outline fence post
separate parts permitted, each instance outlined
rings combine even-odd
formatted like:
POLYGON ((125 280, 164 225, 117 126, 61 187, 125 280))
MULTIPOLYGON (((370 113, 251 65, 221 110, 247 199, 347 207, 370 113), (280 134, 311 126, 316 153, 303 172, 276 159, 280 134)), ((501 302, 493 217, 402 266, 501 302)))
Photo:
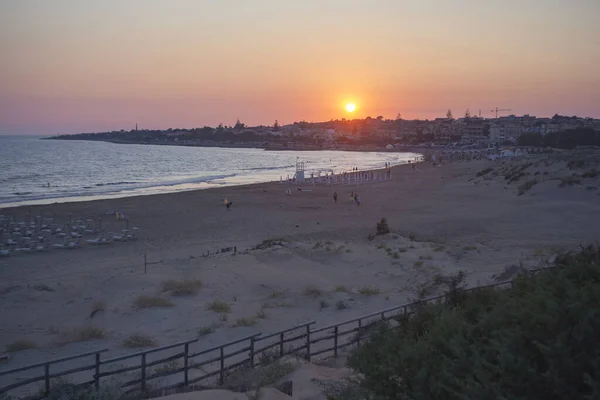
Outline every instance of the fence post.
POLYGON ((334 357, 337 357, 338 355, 338 326, 335 326, 334 329, 334 357))
POLYGON ((50 386, 49 369, 50 363, 46 363, 44 366, 45 376, 45 394, 47 397, 50 391, 50 386))
POLYGON ((184 385, 187 386, 188 384, 188 377, 189 357, 189 343, 184 344, 184 385))
POLYGON ((251 368, 254 368, 255 366, 254 360, 255 352, 254 354, 255 348, 255 339, 256 338, 252 337, 250 339, 250 360, 251 368))
POLYGON ((280 357, 283 357, 284 353, 284 332, 280 333, 280 357))
POLYGON ((224 348, 222 345, 220 348, 220 376, 219 381, 222 386, 224 382, 224 348))
POLYGON ((306 358, 310 363, 311 357, 310 336, 310 325, 307 325, 306 328, 306 344, 307 350, 306 348, 307 353, 306 358))
POLYGON ((100 382, 100 375, 99 377, 100 371, 100 352, 95 353, 95 371, 94 382, 96 390, 100 389, 99 388, 100 382))
POLYGON ((406 305, 402 308, 404 308, 404 319, 406 320, 408 316, 407 313, 408 315, 408 310, 406 305))
POLYGON ((145 394, 146 388, 146 355, 144 352, 141 357, 141 392, 145 394))
POLYGON ((358 345, 360 345, 360 341, 362 333, 361 331, 362 329, 362 321, 360 318, 358 321, 358 336, 357 341, 358 345))

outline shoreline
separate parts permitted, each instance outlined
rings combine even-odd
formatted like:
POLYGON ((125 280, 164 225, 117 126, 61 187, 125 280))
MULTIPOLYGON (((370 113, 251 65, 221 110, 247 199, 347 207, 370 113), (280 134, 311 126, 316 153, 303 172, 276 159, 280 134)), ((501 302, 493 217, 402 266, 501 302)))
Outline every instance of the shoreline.
MULTIPOLYGON (((153 191, 166 186, 159 185, 146 188, 150 193, 132 193, 130 190, 128 193, 118 192, 97 195, 61 197, 26 201, 15 203, 0 203, 0 215, 6 210, 12 210, 25 207, 48 206, 62 204, 85 203, 89 202, 119 200, 119 199, 156 196, 202 191, 226 189, 227 188, 241 188, 256 185, 275 184, 289 186, 299 186, 294 182, 271 180, 266 181, 247 183, 223 183, 201 182, 196 185, 206 185, 209 187, 196 187, 185 189, 180 189, 166 190, 163 192, 158 192, 153 191)), ((378 173, 386 170, 388 168, 377 168, 373 169, 360 170, 359 172, 378 173)), ((391 165, 391 169, 402 166, 411 165, 416 161, 408 162, 391 165)), ((333 186, 337 185, 344 186, 344 184, 339 183, 330 185, 325 182, 317 182, 316 186, 333 186)), ((304 185, 313 185, 310 181, 310 177, 306 177, 304 185)), ((416 158, 422 158, 416 163, 421 163, 423 155, 419 153, 416 158)), ((349 172, 343 172, 335 175, 342 175, 349 172)), ((185 185, 180 185, 171 185, 174 187, 185 185)), ((134 191, 140 189, 133 189, 134 191)))
MULTIPOLYGON (((205 188, 197 188, 161 193, 138 194, 106 197, 91 196, 96 198, 85 200, 80 197, 73 197, 63 198, 68 201, 57 202, 56 201, 32 204, 25 204, 5 206, 0 203, 0 214, 4 214, 26 208, 33 210, 38 208, 69 205, 78 206, 84 203, 116 202, 128 199, 134 200, 138 200, 139 198, 173 196, 187 194, 198 194, 205 192, 212 193, 230 190, 239 190, 241 191, 261 188, 266 185, 284 188, 296 188, 300 186, 314 186, 309 182, 310 178, 307 178, 303 184, 298 184, 294 182, 278 181, 270 181, 240 184, 225 185, 221 185, 205 188)), ((316 187, 351 187, 355 185, 341 184, 329 184, 321 182, 314 185, 316 187)), ((390 167, 392 171, 413 165, 413 163, 396 164, 390 167)), ((387 171, 385 167, 376 169, 360 171, 358 172, 378 173, 387 171)), ((360 183, 359 185, 387 182, 386 181, 368 181, 360 183)), ((424 161, 420 161, 415 164, 421 164, 424 161)))

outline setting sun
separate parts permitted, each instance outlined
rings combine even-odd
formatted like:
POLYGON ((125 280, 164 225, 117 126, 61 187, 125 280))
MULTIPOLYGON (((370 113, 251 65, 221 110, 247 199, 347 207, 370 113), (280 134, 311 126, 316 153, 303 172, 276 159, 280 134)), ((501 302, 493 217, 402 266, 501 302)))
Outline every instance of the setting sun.
POLYGON ((345 108, 347 112, 354 112, 356 109, 356 105, 353 103, 350 103, 346 104, 345 108))

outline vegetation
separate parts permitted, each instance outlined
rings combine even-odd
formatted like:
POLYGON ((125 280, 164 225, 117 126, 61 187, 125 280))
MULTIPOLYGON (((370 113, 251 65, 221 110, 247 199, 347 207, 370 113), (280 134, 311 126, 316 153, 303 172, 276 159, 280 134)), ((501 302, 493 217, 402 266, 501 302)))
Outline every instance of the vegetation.
POLYGON ((169 300, 164 298, 141 295, 134 301, 134 307, 140 309, 159 307, 171 307, 174 305, 169 300))
POLYGON ((366 287, 359 288, 358 293, 364 296, 369 296, 376 295, 380 293, 380 291, 378 288, 365 286, 366 287))
POLYGON ((347 304, 344 301, 340 300, 336 302, 336 309, 338 310, 342 310, 348 308, 347 304))
POLYGON ((15 341, 7 345, 6 346, 6 352, 15 352, 23 350, 32 349, 37 347, 36 343, 30 340, 26 339, 22 339, 15 341))
POLYGON ((157 341, 153 338, 149 336, 142 334, 135 334, 122 341, 121 346, 128 348, 137 348, 150 347, 154 347, 158 345, 157 341))
POLYGON ((170 294, 175 296, 180 295, 188 295, 195 294, 202 286, 202 282, 199 280, 185 280, 179 281, 171 280, 167 280, 162 283, 162 292, 170 292, 170 294))
POLYGON ((213 325, 215 324, 197 328, 197 337, 201 337, 215 332, 218 325, 213 325))
POLYGON ((101 328, 91 326, 87 326, 77 329, 76 329, 62 333, 61 335, 64 342, 77 342, 91 340, 101 339, 105 338, 106 334, 105 330, 101 328))
POLYGON ((450 282, 445 304, 433 304, 419 307, 415 315, 394 328, 385 325, 352 355, 348 363, 361 377, 360 386, 371 393, 363 398, 393 399, 549 399, 600 399, 600 344, 597 340, 600 324, 597 314, 600 304, 600 246, 588 246, 579 252, 561 255, 556 258, 555 269, 541 272, 534 276, 523 274, 515 279, 512 290, 479 289, 467 292, 460 287, 458 278, 450 282))
POLYGON ((322 290, 319 289, 313 286, 309 286, 304 290, 304 294, 309 297, 316 298, 322 295, 323 294, 322 290))
POLYGON ((257 321, 255 318, 238 318, 235 324, 233 325, 236 327, 243 326, 248 327, 256 325, 257 321))
POLYGON ((329 303, 325 300, 320 300, 319 305, 320 310, 324 310, 322 309, 329 307, 329 303))
POLYGON ((346 293, 350 291, 343 285, 338 285, 337 287, 336 285, 335 292, 346 292, 346 293))
POLYGON ((384 235, 390 233, 390 231, 386 218, 381 218, 381 220, 377 223, 376 228, 377 235, 384 235))
POLYGON ((208 303, 207 306, 208 309, 215 312, 227 314, 231 311, 231 305, 228 303, 215 300, 215 301, 208 303))

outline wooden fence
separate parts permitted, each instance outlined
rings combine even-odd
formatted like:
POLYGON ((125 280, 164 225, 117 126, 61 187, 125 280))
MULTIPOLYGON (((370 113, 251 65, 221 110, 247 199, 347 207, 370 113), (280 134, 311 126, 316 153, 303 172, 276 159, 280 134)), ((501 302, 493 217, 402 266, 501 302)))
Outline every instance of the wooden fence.
MULTIPOLYGON (((142 393, 146 394, 159 390, 163 391, 187 386, 204 382, 206 386, 216 383, 223 384, 229 372, 238 368, 254 368, 264 355, 268 355, 270 360, 292 354, 301 356, 310 361, 315 358, 337 357, 341 350, 354 344, 358 344, 368 336, 372 327, 379 322, 394 319, 401 321, 411 315, 422 305, 445 300, 447 296, 443 295, 389 308, 339 323, 316 329, 311 328, 316 322, 312 321, 273 333, 265 335, 257 333, 204 350, 196 349, 198 338, 161 347, 106 359, 102 359, 101 355, 109 350, 104 349, 53 360, 10 370, 0 371, 0 379, 6 376, 11 376, 19 381, 0 388, 0 395, 19 388, 29 387, 28 391, 21 393, 32 394, 32 384, 43 382, 43 386, 39 389, 40 394, 47 394, 51 389, 53 379, 69 376, 78 385, 92 385, 98 388, 108 378, 126 378, 118 384, 129 394, 142 393), (55 366, 68 361, 88 359, 93 357, 93 362, 76 368, 55 371, 55 366), (44 374, 32 377, 14 377, 23 372, 43 368, 44 374), (157 379, 174 378, 177 374, 180 378, 159 386, 150 382, 157 379), (156 356, 160 353, 177 348, 177 353, 164 356, 156 356), (133 372, 139 373, 133 377, 124 375, 133 372), (131 363, 132 359, 140 362, 131 363)), ((471 291, 497 287, 512 288, 512 280, 471 288, 465 291, 471 291)), ((534 274, 553 267, 529 271, 534 274)))

